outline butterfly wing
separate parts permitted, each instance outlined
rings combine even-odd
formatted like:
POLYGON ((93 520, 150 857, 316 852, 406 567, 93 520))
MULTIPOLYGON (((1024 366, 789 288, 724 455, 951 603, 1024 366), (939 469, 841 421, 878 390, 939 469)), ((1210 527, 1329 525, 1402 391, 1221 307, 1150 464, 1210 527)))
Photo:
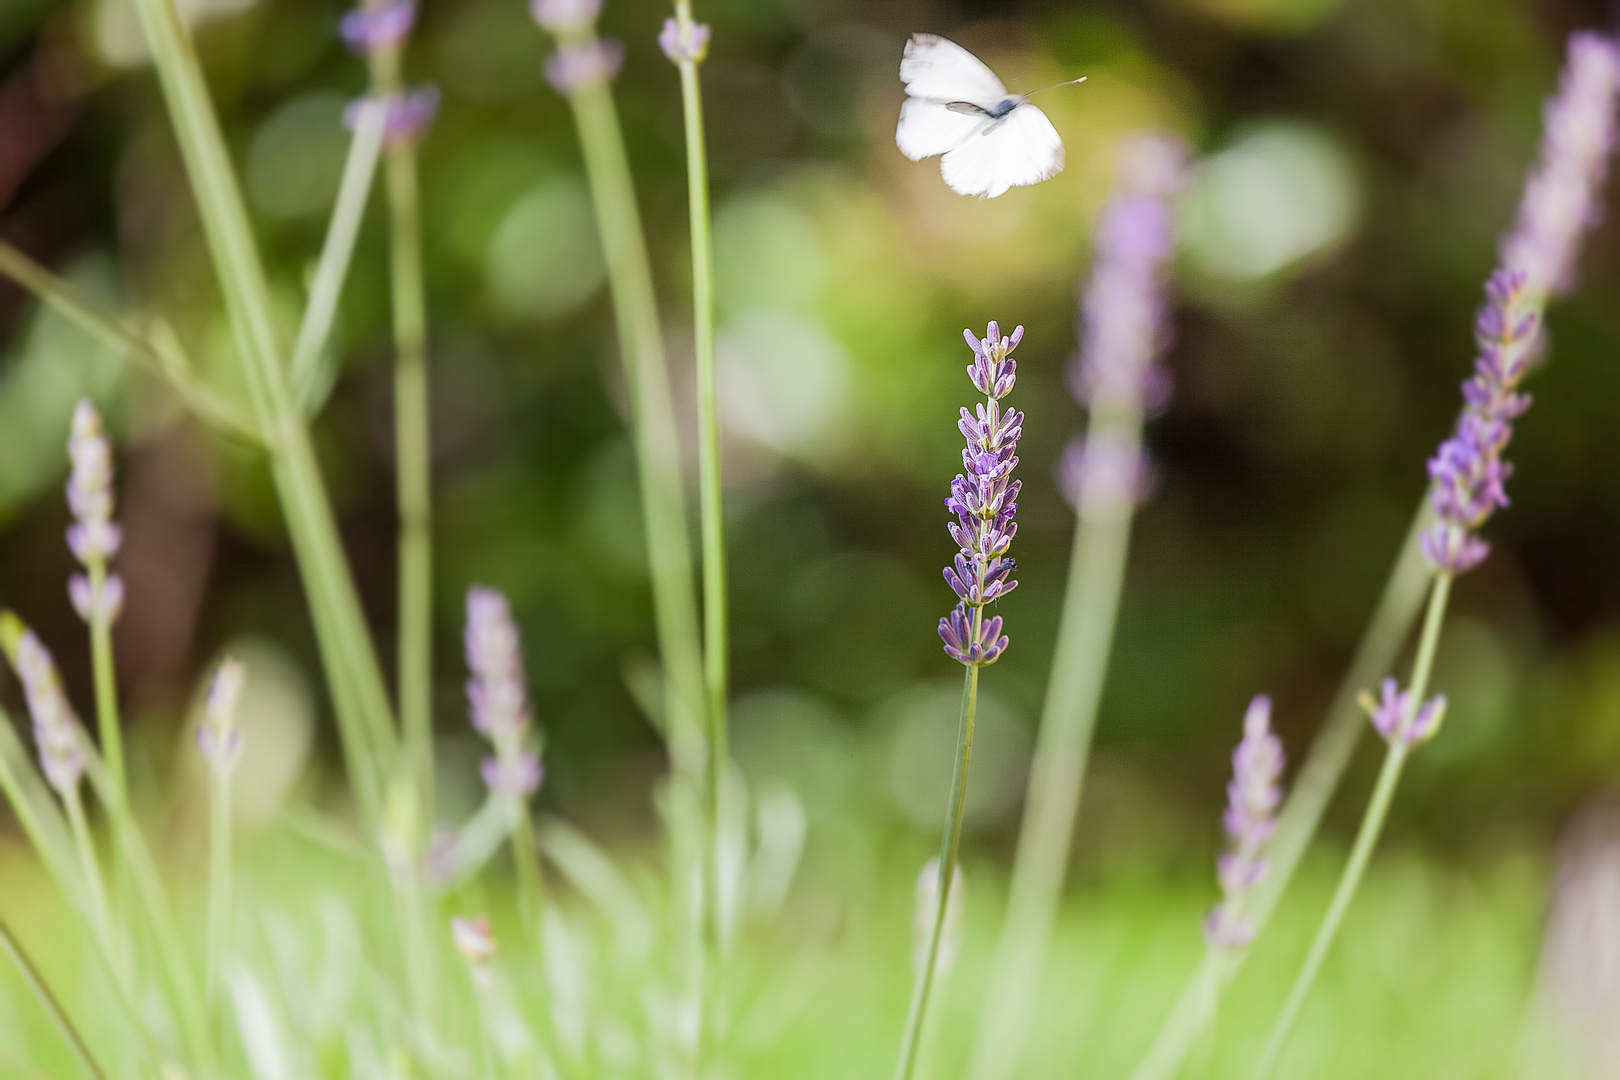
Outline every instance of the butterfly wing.
POLYGON ((953 101, 967 101, 992 105, 1008 95, 997 77, 985 64, 965 49, 946 39, 930 34, 914 34, 906 44, 900 68, 900 76, 909 97, 934 100, 942 104, 953 101))
POLYGON ((970 135, 941 158, 941 174, 946 184, 959 195, 993 198, 1005 193, 1010 187, 1031 185, 1048 179, 1062 170, 1065 160, 1064 148, 1060 136, 1044 113, 1034 105, 1022 104, 1002 119, 991 124, 980 134, 970 135))
POLYGON ((896 132, 896 144, 903 154, 914 161, 950 152, 994 122, 983 114, 967 114, 950 110, 942 102, 920 98, 908 98, 903 102, 896 132))

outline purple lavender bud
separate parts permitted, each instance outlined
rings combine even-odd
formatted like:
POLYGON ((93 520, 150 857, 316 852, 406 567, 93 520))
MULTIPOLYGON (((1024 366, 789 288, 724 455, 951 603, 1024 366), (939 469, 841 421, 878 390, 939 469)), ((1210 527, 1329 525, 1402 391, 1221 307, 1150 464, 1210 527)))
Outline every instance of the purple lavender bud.
POLYGON ((117 621, 122 611, 124 603, 124 585, 120 575, 110 574, 105 577, 99 591, 95 588, 90 578, 83 574, 73 574, 69 580, 69 595, 73 608, 87 624, 103 618, 109 624, 117 621))
POLYGON ((1210 948, 1237 949, 1247 946, 1254 932, 1240 912, 1249 892, 1262 881, 1268 868, 1262 852, 1274 829, 1276 812, 1283 798, 1279 780, 1286 761, 1282 745, 1270 726, 1270 698, 1261 694, 1252 700, 1245 715, 1243 737, 1232 756, 1233 774, 1228 786, 1228 804, 1222 819, 1229 846, 1217 862, 1217 875, 1224 897, 1205 921, 1205 935, 1210 948))
POLYGON ((674 63, 688 62, 701 63, 706 57, 712 32, 707 24, 697 23, 690 24, 688 32, 683 33, 681 23, 676 18, 666 18, 658 39, 661 50, 674 63))
POLYGON ((998 659, 1008 644, 1008 637, 1001 635, 1002 619, 998 616, 981 620, 976 631, 974 621, 979 609, 970 609, 965 601, 956 606, 949 616, 940 620, 938 631, 946 653, 964 665, 988 665, 998 659))
POLYGON ((497 952, 496 940, 493 936, 490 920, 485 916, 453 917, 451 921, 452 939, 458 951, 469 964, 475 967, 481 967, 492 961, 497 952))
POLYGON ((1559 90, 1544 108, 1544 132, 1537 166, 1526 183, 1514 227, 1500 248, 1503 265, 1526 272, 1530 292, 1539 295, 1564 293, 1572 286, 1581 235, 1601 218, 1600 195, 1616 139, 1617 103, 1620 99, 1620 43, 1597 33, 1577 33, 1570 38, 1559 90))
MULTIPOLYGON (((405 93, 390 96, 387 100, 385 118, 383 122, 383 141, 385 146, 398 147, 418 142, 438 111, 440 95, 435 86, 425 86, 405 93)), ((351 131, 357 129, 361 111, 372 98, 361 98, 349 103, 344 114, 344 125, 351 131)))
POLYGON ((64 797, 76 789, 84 771, 86 759, 79 722, 66 698, 51 654, 31 630, 23 629, 17 639, 12 660, 23 688, 31 718, 41 769, 49 784, 64 797))
POLYGON ((204 700, 203 717, 196 730, 196 740, 199 751, 206 762, 217 771, 229 772, 239 759, 243 737, 237 723, 237 708, 246 675, 245 666, 238 659, 226 658, 219 664, 209 684, 204 700))
POLYGON ((357 8, 343 16, 340 25, 340 35, 349 49, 358 55, 372 55, 399 47, 410 33, 416 17, 416 8, 412 0, 394 0, 377 6, 357 8))
POLYGON ((558 93, 566 95, 610 81, 617 75, 623 60, 623 47, 619 42, 612 40, 594 40, 581 43, 563 45, 545 61, 545 75, 548 82, 558 93))
POLYGON ((532 16, 541 27, 553 33, 584 27, 594 23, 600 15, 601 0, 531 0, 530 8, 532 16))
POLYGON ((1082 296, 1081 352, 1070 373, 1070 385, 1078 401, 1091 408, 1108 402, 1141 412, 1158 411, 1168 398, 1168 376, 1153 363, 1168 343, 1165 278, 1174 242, 1171 200, 1179 189, 1187 152, 1181 141, 1165 135, 1143 134, 1125 142, 1119 153, 1117 190, 1104 209, 1096 227, 1094 268, 1082 296))
POLYGON ((1395 679, 1387 677, 1381 684, 1378 698, 1363 692, 1359 701, 1375 729, 1387 743, 1400 742, 1409 748, 1434 737, 1444 717, 1447 702, 1444 695, 1438 695, 1415 709, 1411 692, 1401 690, 1395 679))
POLYGON ((1078 508, 1083 497, 1096 505, 1135 506, 1146 502, 1156 490, 1159 481, 1158 472, 1146 451, 1136 444, 1093 436, 1073 438, 1060 457, 1055 468, 1058 490, 1070 505, 1078 508))
POLYGON ((73 466, 65 493, 75 522, 67 529, 67 542, 76 559, 87 568, 96 563, 104 564, 116 556, 122 541, 121 529, 111 520, 114 508, 112 452, 99 415, 87 400, 81 400, 75 409, 67 448, 73 466))
POLYGON ((484 759, 481 765, 481 777, 492 792, 515 799, 526 799, 540 788, 543 777, 543 766, 538 755, 531 751, 523 750, 508 758, 494 757, 484 759))

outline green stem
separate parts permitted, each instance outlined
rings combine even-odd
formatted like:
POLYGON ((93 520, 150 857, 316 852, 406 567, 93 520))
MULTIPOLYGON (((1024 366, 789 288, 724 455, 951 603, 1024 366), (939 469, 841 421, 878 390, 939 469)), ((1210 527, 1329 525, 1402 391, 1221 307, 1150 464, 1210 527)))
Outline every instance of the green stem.
POLYGON ((172 0, 137 0, 137 7, 154 59, 241 351, 242 364, 260 431, 271 457, 272 471, 311 606, 324 664, 333 687, 346 756, 362 813, 374 827, 380 816, 382 779, 391 772, 396 738, 386 691, 309 438, 289 387, 275 328, 268 286, 193 44, 172 0))
MULTIPOLYGON (((926 956, 915 983, 895 1074, 897 1080, 909 1080, 913 1077, 920 1048, 922 1031, 935 976, 948 903, 958 860, 967 785, 972 752, 980 665, 965 665, 956 760, 946 814, 946 825, 942 839, 936 909, 926 956)), ((974 640, 983 616, 983 608, 975 608, 973 622, 974 640)))
MULTIPOLYGON (((1392 670, 1398 654, 1421 610, 1432 574, 1419 546, 1419 537, 1431 518, 1426 495, 1413 517, 1408 533, 1356 652, 1279 815, 1278 824, 1267 846, 1268 873, 1244 906, 1243 916, 1258 935, 1264 928, 1293 875, 1369 724, 1356 701, 1357 695, 1392 670)), ((1205 975, 1203 963, 1191 975, 1132 1080, 1163 1080, 1174 1075, 1199 1038, 1210 1016, 1201 1006, 1205 975)), ((1217 988, 1218 995, 1247 961, 1247 949, 1229 959, 1226 975, 1217 988)))
POLYGON ((520 804, 512 830, 511 839, 517 881, 519 906, 524 920, 525 932, 537 938, 543 895, 543 885, 534 830, 529 807, 525 802, 520 804))
POLYGON ((290 364, 290 380, 297 399, 306 411, 313 412, 322 395, 323 385, 330 382, 321 378, 320 358, 327 347, 380 154, 387 105, 372 99, 360 110, 340 184, 339 191, 310 290, 290 364))
MULTIPOLYGON (((1016 1072, 1066 872, 1098 704, 1104 684, 1128 552, 1133 507, 1129 500, 1098 484, 1081 496, 1060 625, 1034 758, 1005 919, 967 1074, 975 1080, 1005 1080, 1016 1072)), ((1106 446, 1132 457, 1140 448, 1141 414, 1135 401, 1096 411, 1086 445, 1089 453, 1106 446)))
POLYGON ((104 1080, 105 1074, 97 1063, 79 1032, 40 973, 6 924, 0 920, 0 947, 9 957, 38 1002, 50 1018, 84 1071, 97 1080, 104 1080))
MULTIPOLYGON (((1254 1075, 1255 1080, 1265 1080, 1272 1075, 1362 879, 1385 820, 1404 765, 1412 747, 1398 731, 1389 741, 1386 757, 1349 858, 1331 902, 1285 1004, 1269 1036, 1254 1075)), ((1411 697, 1401 727, 1409 727, 1426 694, 1452 579, 1448 572, 1435 576, 1409 689, 1411 697)))
MULTIPOLYGON (((396 140, 387 147, 385 176, 391 235, 391 289, 396 360, 394 377, 396 492, 399 520, 399 570, 398 691, 406 768, 415 785, 424 824, 433 821, 432 700, 432 522, 426 304, 422 262, 419 182, 414 140, 396 140)), ((376 93, 385 101, 403 92, 400 50, 396 48, 375 52, 370 63, 376 93)))
POLYGON ((68 284, 4 241, 0 241, 0 274, 4 274, 101 343, 112 348, 170 386, 187 406, 200 418, 218 428, 255 443, 260 440, 251 418, 244 415, 239 407, 187 377, 183 355, 168 354, 153 341, 123 325, 116 317, 101 310, 68 284))
MULTIPOLYGON (((606 83, 578 87, 568 95, 576 123, 614 301, 614 315, 634 419, 633 428, 659 644, 666 675, 666 722, 675 768, 700 786, 706 771, 705 694, 679 449, 669 378, 647 251, 617 112, 606 83)), ((595 40, 593 28, 579 28, 563 40, 566 45, 588 45, 595 40)))
MULTIPOLYGON (((703 575, 704 669, 708 741, 707 770, 710 919, 705 933, 708 955, 704 966, 711 1033, 719 1038, 723 1029, 723 983, 725 930, 721 923, 723 875, 719 837, 724 779, 729 759, 727 705, 729 673, 728 602, 723 484, 716 376, 714 276, 706 139, 698 58, 688 57, 677 61, 682 94, 692 261, 694 342, 697 390, 700 516, 703 575)), ((695 28, 690 0, 674 0, 675 15, 683 40, 691 40, 695 28)))
POLYGON ((63 796, 70 828, 84 881, 90 893, 90 903, 96 935, 107 953, 112 966, 123 978, 126 968, 114 937, 108 897, 93 840, 90 833, 81 794, 75 786, 63 796))
MULTIPOLYGON (((104 605, 96 604, 89 625, 91 644, 93 678, 98 727, 102 750, 112 784, 121 799, 127 797, 127 781, 111 634, 111 621, 104 605)), ((92 597, 100 597, 104 594, 108 576, 105 560, 96 557, 87 567, 92 597)))
POLYGON ((228 767, 210 764, 210 857, 207 962, 207 987, 211 999, 219 993, 221 961, 230 919, 231 901, 231 860, 232 836, 230 771, 228 767))

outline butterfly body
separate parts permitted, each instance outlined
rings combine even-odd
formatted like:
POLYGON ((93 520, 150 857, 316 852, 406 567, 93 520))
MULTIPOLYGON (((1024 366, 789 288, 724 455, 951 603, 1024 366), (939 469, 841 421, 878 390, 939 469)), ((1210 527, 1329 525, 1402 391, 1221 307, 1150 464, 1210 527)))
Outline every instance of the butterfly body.
POLYGON ((908 96, 902 107, 895 138, 899 149, 914 161, 940 155, 942 178, 955 193, 993 199, 1014 186, 1036 184, 1063 170, 1064 145, 1046 115, 1028 101, 1028 95, 1010 94, 990 69, 964 48, 935 35, 916 34, 908 41, 899 71, 908 96))

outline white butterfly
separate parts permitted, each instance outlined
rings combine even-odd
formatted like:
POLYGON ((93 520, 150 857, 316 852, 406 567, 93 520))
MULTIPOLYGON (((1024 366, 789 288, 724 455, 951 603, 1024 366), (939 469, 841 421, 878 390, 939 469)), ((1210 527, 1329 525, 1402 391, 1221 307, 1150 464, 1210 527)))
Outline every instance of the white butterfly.
POLYGON ((905 47, 899 73, 908 96, 902 107, 895 140, 900 151, 914 161, 942 154, 941 173, 946 184, 959 195, 994 199, 1012 187, 1034 184, 1054 176, 1064 168, 1065 156, 1062 140, 1044 112, 1027 102, 1029 95, 1010 95, 988 66, 959 45, 932 34, 914 34, 905 47))

